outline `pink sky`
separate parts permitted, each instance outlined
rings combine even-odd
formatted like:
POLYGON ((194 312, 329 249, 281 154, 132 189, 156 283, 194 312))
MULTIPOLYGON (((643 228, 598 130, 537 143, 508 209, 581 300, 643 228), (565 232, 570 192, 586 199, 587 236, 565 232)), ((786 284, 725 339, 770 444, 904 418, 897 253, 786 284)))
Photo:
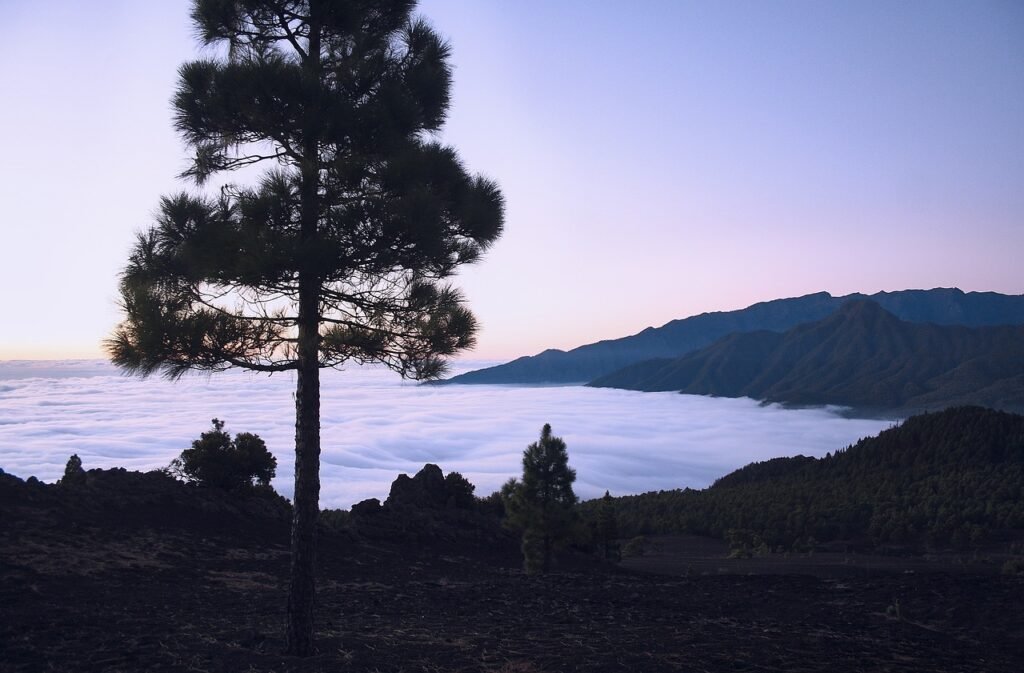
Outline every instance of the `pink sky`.
MULTIPOLYGON (((835 294, 943 286, 1024 293, 1024 38, 1024 6, 1014 2, 784 3, 667 1, 626 4, 427 0, 420 9, 453 44, 456 71, 453 104, 444 138, 458 148, 471 169, 497 179, 508 201, 506 234, 484 261, 463 274, 461 282, 483 327, 475 357, 505 358, 616 337, 703 311, 736 309, 761 300, 825 290, 835 294)), ((186 2, 103 3, 101 8, 67 0, 48 3, 13 0, 0 27, 0 109, 7 159, 0 167, 3 242, 0 246, 1 359, 100 356, 99 343, 117 322, 116 283, 135 231, 147 225, 160 195, 179 189, 185 151, 171 129, 169 101, 179 63, 196 55, 186 2)))

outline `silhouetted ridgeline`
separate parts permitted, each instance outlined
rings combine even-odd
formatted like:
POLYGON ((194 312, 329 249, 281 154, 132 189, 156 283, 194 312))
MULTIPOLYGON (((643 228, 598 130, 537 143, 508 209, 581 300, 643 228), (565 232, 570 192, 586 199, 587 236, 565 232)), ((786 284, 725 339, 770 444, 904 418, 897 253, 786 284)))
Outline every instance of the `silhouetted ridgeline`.
POLYGON ((900 318, 911 322, 969 326, 973 327, 1018 324, 1024 324, 1024 295, 1006 295, 990 292, 963 292, 958 289, 937 288, 930 290, 908 290, 865 295, 858 293, 836 298, 826 292, 759 303, 741 310, 707 313, 670 322, 658 328, 651 327, 631 336, 589 344, 567 351, 550 349, 532 357, 523 357, 508 363, 459 375, 448 380, 453 383, 585 383, 632 364, 656 358, 675 358, 710 345, 717 340, 732 333, 762 330, 784 332, 799 324, 821 320, 834 312, 847 300, 870 299, 900 318))
MULTIPOLYGON (((273 540, 287 540, 292 513, 291 503, 266 485, 231 490, 179 481, 165 470, 138 472, 116 468, 83 470, 81 480, 48 484, 31 477, 23 480, 0 469, 0 535, 12 521, 25 525, 57 526, 76 530, 82 527, 126 531, 145 529, 182 532, 198 536, 221 536, 268 544, 273 540)), ((322 509, 320 517, 323 536, 340 538, 346 545, 356 539, 424 546, 454 544, 518 559, 518 543, 514 535, 503 529, 495 511, 473 497, 473 486, 455 471, 444 475, 436 465, 428 464, 414 476, 398 475, 384 504, 373 498, 354 505, 350 511, 322 509)))
MULTIPOLYGON (((613 499, 619 535, 687 533, 732 539, 739 548, 773 550, 806 549, 821 543, 840 542, 856 547, 943 548, 966 549, 1024 541, 1024 416, 975 407, 961 407, 912 417, 899 425, 821 459, 799 456, 754 463, 720 478, 709 489, 661 491, 613 499)), ((47 485, 32 479, 24 481, 0 471, 0 533, 14 520, 58 521, 64 527, 180 529, 202 534, 220 534, 253 540, 286 539, 291 509, 288 502, 268 488, 255 487, 236 492, 181 483, 163 472, 139 473, 116 469, 87 471, 80 483, 47 485)), ((440 542, 500 552, 505 559, 518 556, 518 540, 500 525, 501 506, 493 498, 475 499, 472 485, 455 472, 445 476, 437 466, 427 464, 415 477, 398 476, 385 503, 372 499, 353 506, 351 512, 325 511, 320 515, 326 530, 344 537, 428 546, 440 542)), ((579 505, 584 518, 597 525, 599 500, 579 505)))
POLYGON ((840 310, 819 321, 800 325, 782 334, 766 331, 731 334, 704 349, 673 360, 658 360, 636 364, 595 380, 589 385, 648 391, 676 391, 732 397, 745 397, 792 404, 831 404, 870 409, 916 411, 971 404, 1016 411, 1024 410, 1024 326, 970 327, 914 323, 900 320, 874 302, 862 300, 846 302, 840 310))
MULTIPOLYGON (((619 532, 626 537, 642 534, 691 533, 732 539, 738 548, 805 549, 824 542, 843 541, 859 546, 970 548, 993 543, 1007 543, 1024 535, 1024 416, 974 407, 963 407, 909 418, 902 424, 821 459, 799 456, 754 463, 725 476, 705 490, 674 490, 615 498, 619 532)), ((595 518, 599 500, 582 504, 585 517, 595 518)))

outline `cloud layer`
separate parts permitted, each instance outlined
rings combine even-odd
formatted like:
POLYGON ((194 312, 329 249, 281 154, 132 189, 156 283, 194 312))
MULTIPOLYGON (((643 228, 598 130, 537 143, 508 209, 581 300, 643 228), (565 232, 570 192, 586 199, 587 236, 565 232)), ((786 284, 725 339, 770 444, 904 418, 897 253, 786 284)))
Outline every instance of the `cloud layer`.
MULTIPOLYGON (((325 371, 322 380, 322 507, 346 507, 367 497, 385 498, 397 473, 413 473, 428 461, 463 474, 477 486, 477 495, 486 495, 520 472, 521 453, 547 422, 567 442, 571 466, 578 470, 577 494, 584 498, 600 496, 606 489, 617 495, 683 487, 705 487, 718 477, 749 462, 784 455, 822 455, 890 426, 888 421, 845 419, 824 409, 790 410, 760 406, 756 401, 573 387, 465 386, 418 386, 384 370, 354 367, 342 372, 325 371)), ((292 376, 229 372, 171 382, 123 377, 103 361, 20 362, 0 362, 0 468, 24 478, 32 474, 47 482, 59 478, 69 455, 77 452, 86 468, 119 466, 141 470, 163 467, 209 427, 213 416, 226 421, 227 431, 259 433, 279 461, 275 489, 289 497, 292 489, 294 420, 292 376)), ((482 363, 463 363, 459 369, 476 369, 482 363)))

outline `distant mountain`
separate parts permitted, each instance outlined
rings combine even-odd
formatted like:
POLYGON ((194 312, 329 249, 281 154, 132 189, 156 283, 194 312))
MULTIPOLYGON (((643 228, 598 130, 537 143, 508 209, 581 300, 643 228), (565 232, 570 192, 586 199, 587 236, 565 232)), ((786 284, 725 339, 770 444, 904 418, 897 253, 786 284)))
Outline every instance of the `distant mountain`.
MULTIPOLYGON (((1007 547, 1024 532, 1024 501, 1018 496, 1024 484, 1024 416, 973 407, 962 407, 911 417, 898 426, 819 459, 799 456, 753 463, 721 478, 707 489, 662 491, 616 498, 614 504, 620 534, 627 537, 640 534, 692 533, 731 538, 736 552, 750 552, 764 544, 764 550, 807 550, 822 542, 843 541, 863 545, 975 548, 1003 541, 1007 547)), ((596 519, 600 499, 581 504, 585 519, 596 519)))
POLYGON ((1014 410, 1024 409, 1024 326, 970 327, 902 321, 871 300, 852 300, 827 318, 795 327, 784 333, 764 331, 731 334, 704 349, 674 359, 649 361, 630 366, 590 382, 590 386, 752 398, 792 404, 831 404, 878 410, 906 410, 937 409, 964 403, 1014 410))
POLYGON ((670 322, 659 328, 651 327, 631 336, 584 345, 569 351, 551 349, 534 356, 522 357, 508 363, 455 376, 445 382, 491 384, 496 383, 557 384, 584 383, 632 364, 655 358, 674 358, 707 346, 730 333, 763 330, 783 332, 799 324, 820 320, 833 313, 845 302, 852 299, 871 299, 904 320, 940 324, 956 324, 974 327, 1024 323, 1024 295, 1006 295, 990 292, 963 292, 958 289, 937 288, 930 290, 909 290, 868 295, 858 294, 836 297, 824 292, 798 297, 758 303, 741 310, 707 313, 670 322))

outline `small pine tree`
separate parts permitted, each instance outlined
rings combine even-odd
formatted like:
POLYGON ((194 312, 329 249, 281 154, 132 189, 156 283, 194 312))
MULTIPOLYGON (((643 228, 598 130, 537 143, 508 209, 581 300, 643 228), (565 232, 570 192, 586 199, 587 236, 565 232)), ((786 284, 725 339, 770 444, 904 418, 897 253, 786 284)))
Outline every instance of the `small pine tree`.
POLYGON ((565 442, 552 434, 551 426, 545 423, 539 441, 529 445, 523 455, 523 474, 521 480, 511 479, 503 485, 501 492, 510 526, 523 532, 522 545, 525 569, 528 574, 549 572, 554 548, 568 537, 573 527, 574 509, 577 499, 572 487, 577 475, 568 465, 568 457, 565 442))
POLYGON ((76 454, 72 454, 67 462, 63 477, 59 483, 64 486, 77 486, 85 483, 85 472, 82 466, 81 460, 76 454))
POLYGON ((602 497, 597 516, 597 538, 602 547, 603 559, 610 561, 618 560, 620 556, 619 546, 617 541, 619 536, 614 500, 606 490, 606 494, 602 497))
POLYGON ((257 435, 249 433, 238 433, 233 440, 224 429, 224 422, 216 418, 212 420, 213 429, 201 434, 200 439, 192 441, 192 448, 184 450, 180 456, 171 462, 169 470, 173 475, 194 483, 230 490, 256 485, 267 487, 276 473, 277 459, 267 450, 265 442, 257 435))

